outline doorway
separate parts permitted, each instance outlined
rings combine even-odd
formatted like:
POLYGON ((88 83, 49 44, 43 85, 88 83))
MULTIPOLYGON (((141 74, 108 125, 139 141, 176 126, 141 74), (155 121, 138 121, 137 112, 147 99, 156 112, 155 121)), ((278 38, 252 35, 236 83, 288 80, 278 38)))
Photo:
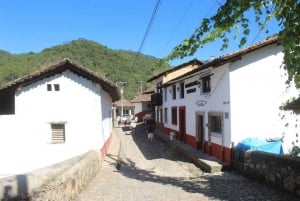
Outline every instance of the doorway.
POLYGON ((185 106, 181 106, 180 108, 179 106, 179 140, 182 141, 186 142, 186 115, 185 106))
POLYGON ((204 113, 200 112, 198 113, 196 113, 196 135, 197 149, 204 149, 204 140, 205 136, 204 138, 205 133, 204 128, 204 113))

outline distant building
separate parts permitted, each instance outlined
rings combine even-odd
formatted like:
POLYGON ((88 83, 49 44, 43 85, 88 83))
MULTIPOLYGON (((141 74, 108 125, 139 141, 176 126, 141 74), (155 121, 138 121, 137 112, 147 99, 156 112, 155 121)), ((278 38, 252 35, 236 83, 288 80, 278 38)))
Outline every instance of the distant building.
POLYGON ((153 76, 146 81, 148 82, 152 82, 153 80, 156 84, 156 88, 157 89, 153 90, 151 98, 152 102, 152 107, 155 108, 156 117, 156 121, 158 126, 162 126, 163 124, 163 109, 161 105, 162 101, 163 93, 161 86, 171 80, 186 73, 196 69, 203 65, 203 62, 197 59, 192 60, 174 67, 169 69, 154 76, 153 76))
POLYGON ((152 111, 151 100, 151 94, 145 93, 139 95, 138 96, 130 101, 134 106, 134 117, 135 115, 138 119, 138 121, 142 121, 142 119, 143 115, 151 111, 152 111))
POLYGON ((118 117, 116 116, 121 116, 123 113, 123 115, 127 114, 125 115, 131 115, 132 117, 134 110, 134 104, 132 104, 129 100, 125 99, 121 100, 119 100, 113 103, 115 110, 115 116, 118 117), (123 112, 122 114, 122 110, 123 108, 123 112))

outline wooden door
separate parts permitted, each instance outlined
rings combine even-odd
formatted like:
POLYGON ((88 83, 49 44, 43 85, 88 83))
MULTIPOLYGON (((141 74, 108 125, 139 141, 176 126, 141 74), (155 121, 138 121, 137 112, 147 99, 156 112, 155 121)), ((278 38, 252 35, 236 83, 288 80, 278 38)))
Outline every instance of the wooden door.
POLYGON ((180 107, 179 108, 179 140, 186 142, 186 113, 185 108, 186 107, 182 106, 180 107))
POLYGON ((203 114, 197 114, 196 117, 197 118, 196 121, 196 134, 197 148, 199 149, 203 149, 204 143, 204 118, 203 114))

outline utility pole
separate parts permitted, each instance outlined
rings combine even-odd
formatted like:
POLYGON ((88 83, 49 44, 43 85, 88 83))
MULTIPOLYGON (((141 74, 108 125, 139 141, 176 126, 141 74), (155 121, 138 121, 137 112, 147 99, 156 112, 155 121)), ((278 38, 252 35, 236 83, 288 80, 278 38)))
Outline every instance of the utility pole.
POLYGON ((125 82, 119 81, 115 83, 119 86, 121 86, 121 118, 123 115, 123 90, 124 86, 127 86, 127 82, 125 82))
POLYGON ((140 83, 141 94, 142 92, 143 94, 143 85, 144 81, 138 81, 136 82, 140 83))

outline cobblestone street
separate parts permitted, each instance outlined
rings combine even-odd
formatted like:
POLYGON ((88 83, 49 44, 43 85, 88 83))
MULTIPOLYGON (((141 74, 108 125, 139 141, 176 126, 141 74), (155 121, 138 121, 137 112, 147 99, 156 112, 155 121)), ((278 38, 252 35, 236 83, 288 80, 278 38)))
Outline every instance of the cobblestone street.
POLYGON ((102 200, 109 201, 142 201, 146 200, 165 201, 190 200, 188 201, 205 200, 230 200, 234 201, 239 200, 248 201, 252 200, 285 201, 300 200, 293 196, 280 192, 275 191, 258 183, 250 181, 234 172, 226 172, 210 174, 203 172, 179 153, 174 151, 161 141, 155 137, 152 143, 149 142, 145 133, 145 126, 142 124, 138 124, 136 133, 132 136, 126 127, 114 128, 115 134, 121 142, 120 153, 111 152, 108 154, 102 168, 96 177, 90 184, 78 197, 75 201, 98 201, 102 200), (118 160, 122 162, 118 165, 118 160))

